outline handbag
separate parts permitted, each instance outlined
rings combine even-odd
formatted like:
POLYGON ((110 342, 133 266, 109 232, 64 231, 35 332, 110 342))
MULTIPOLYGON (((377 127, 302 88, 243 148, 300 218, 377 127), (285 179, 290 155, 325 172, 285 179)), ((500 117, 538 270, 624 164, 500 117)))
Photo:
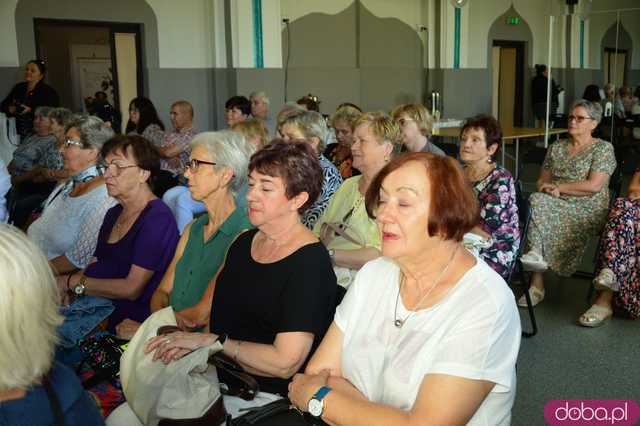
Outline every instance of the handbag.
POLYGON ((144 354, 145 345, 150 338, 156 336, 161 326, 176 326, 175 314, 170 306, 154 313, 140 326, 122 357, 120 364, 120 373, 123 390, 129 405, 141 422, 146 425, 195 425, 199 424, 220 425, 227 420, 215 366, 209 365, 208 360, 211 355, 222 350, 222 345, 218 342, 206 347, 200 348, 167 365, 159 361, 152 361, 153 353, 144 354))
POLYGON ((113 379, 118 376, 120 369, 120 360, 126 346, 127 341, 115 337, 109 334, 102 332, 98 332, 82 340, 78 343, 78 347, 82 353, 82 360, 75 370, 78 374, 88 368, 92 373, 88 378, 82 381, 82 386, 86 389, 90 389, 102 382, 113 379))

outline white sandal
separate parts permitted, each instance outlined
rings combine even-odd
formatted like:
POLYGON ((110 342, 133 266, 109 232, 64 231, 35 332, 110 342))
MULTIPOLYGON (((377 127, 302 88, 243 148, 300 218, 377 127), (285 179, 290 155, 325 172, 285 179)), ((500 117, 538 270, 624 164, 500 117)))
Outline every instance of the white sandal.
MULTIPOLYGON (((544 300, 545 292, 544 288, 541 290, 536 287, 532 286, 528 289, 532 307, 535 306, 544 300)), ((528 307, 527 303, 526 296, 523 294, 518 301, 517 304, 520 307, 528 307)))
POLYGON ((608 320, 612 317, 613 312, 610 308, 593 304, 579 319, 579 323, 583 326, 592 328, 601 326, 608 320))

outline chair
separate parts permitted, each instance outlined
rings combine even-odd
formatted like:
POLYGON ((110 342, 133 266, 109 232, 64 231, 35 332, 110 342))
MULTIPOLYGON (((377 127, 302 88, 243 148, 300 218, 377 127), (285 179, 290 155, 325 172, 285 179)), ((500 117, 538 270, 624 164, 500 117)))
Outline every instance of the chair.
POLYGON ((521 233, 521 242, 516 255, 516 258, 512 265, 508 275, 507 283, 511 286, 514 281, 514 278, 519 277, 519 283, 524 291, 524 295, 527 302, 527 308, 532 328, 530 332, 523 331, 522 336, 528 338, 537 334, 538 329, 534 311, 529 293, 530 284, 530 280, 526 277, 521 260, 520 260, 524 247, 527 238, 528 230, 532 215, 532 210, 528 199, 523 196, 522 185, 520 181, 515 181, 516 197, 516 202, 518 209, 519 218, 521 233))

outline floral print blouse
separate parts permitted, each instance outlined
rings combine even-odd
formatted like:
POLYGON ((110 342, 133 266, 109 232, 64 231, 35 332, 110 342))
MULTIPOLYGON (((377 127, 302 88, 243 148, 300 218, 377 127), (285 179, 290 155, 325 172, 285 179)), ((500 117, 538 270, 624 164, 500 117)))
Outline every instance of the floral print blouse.
POLYGON ((520 243, 520 234, 519 221, 514 180, 510 172, 500 166, 496 166, 496 168, 480 181, 473 182, 473 189, 479 200, 481 221, 479 227, 492 236, 493 244, 489 248, 480 250, 480 257, 506 280, 512 264, 515 259, 520 243))

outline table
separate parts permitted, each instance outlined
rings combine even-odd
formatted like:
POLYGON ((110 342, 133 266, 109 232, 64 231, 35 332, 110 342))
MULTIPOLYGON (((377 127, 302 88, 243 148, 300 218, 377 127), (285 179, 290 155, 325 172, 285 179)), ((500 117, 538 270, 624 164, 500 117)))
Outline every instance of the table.
MULTIPOLYGON (((513 157, 515 161, 515 173, 514 177, 518 179, 519 173, 519 149, 520 139, 543 137, 545 136, 545 128, 540 128, 512 127, 514 128, 509 128, 503 129, 501 160, 501 163, 504 167, 505 161, 505 144, 515 142, 515 156, 513 157)), ((461 128, 459 126, 454 128, 447 128, 433 129, 433 135, 435 136, 457 138, 459 137, 461 128)), ((556 140, 559 139, 560 134, 567 132, 567 129, 559 128, 552 129, 549 129, 549 135, 556 135, 556 140)))

